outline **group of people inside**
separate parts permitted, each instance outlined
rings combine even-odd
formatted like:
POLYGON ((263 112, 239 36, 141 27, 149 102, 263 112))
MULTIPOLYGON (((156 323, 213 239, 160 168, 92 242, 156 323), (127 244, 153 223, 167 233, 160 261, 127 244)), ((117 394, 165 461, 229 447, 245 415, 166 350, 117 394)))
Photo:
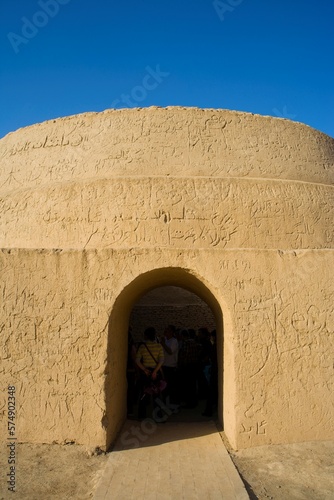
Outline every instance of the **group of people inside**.
POLYGON ((157 409, 157 400, 162 401, 166 404, 172 405, 173 412, 177 412, 182 408, 196 408, 200 400, 205 400, 205 408, 202 416, 211 417, 217 404, 218 390, 217 384, 218 380, 217 363, 216 334, 215 330, 211 332, 206 328, 200 328, 197 332, 193 329, 177 329, 172 325, 167 325, 163 335, 157 335, 155 327, 148 327, 144 332, 144 338, 142 342, 135 343, 130 332, 129 337, 127 374, 128 388, 128 415, 133 417, 136 404, 138 404, 138 420, 146 418, 147 408, 152 398, 160 422, 161 405, 157 409))

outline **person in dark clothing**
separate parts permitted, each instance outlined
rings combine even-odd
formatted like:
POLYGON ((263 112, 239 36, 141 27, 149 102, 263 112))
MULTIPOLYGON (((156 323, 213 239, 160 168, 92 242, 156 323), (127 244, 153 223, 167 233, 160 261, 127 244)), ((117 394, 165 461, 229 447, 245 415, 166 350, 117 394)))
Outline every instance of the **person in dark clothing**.
POLYGON ((202 415, 205 416, 211 417, 213 413, 213 409, 217 406, 218 396, 218 372, 217 351, 216 334, 216 330, 212 330, 210 338, 211 344, 211 351, 210 358, 211 364, 210 377, 208 382, 208 386, 206 403, 206 407, 202 415))
POLYGON ((167 388, 164 392, 165 398, 170 398, 170 402, 179 405, 178 369, 178 342, 175 336, 176 330, 173 325, 169 325, 165 330, 164 335, 160 337, 160 342, 164 350, 164 357, 163 370, 167 383, 167 388))
POLYGON ((128 349, 127 370, 126 374, 127 378, 127 386, 128 384, 127 393, 127 413, 129 417, 133 416, 134 412, 134 405, 136 401, 136 389, 138 373, 138 368, 135 361, 136 355, 136 347, 132 335, 130 327, 128 335, 128 349))
POLYGON ((179 360, 180 380, 182 391, 182 395, 186 408, 195 408, 198 402, 197 389, 197 378, 199 361, 199 357, 201 350, 201 345, 197 342, 194 330, 182 330, 182 346, 179 352, 179 360))
POLYGON ((210 334, 207 328, 200 328, 198 331, 198 340, 200 344, 201 348, 199 359, 199 368, 198 377, 200 397, 206 400, 207 406, 204 412, 203 416, 212 416, 212 405, 210 405, 211 398, 210 397, 211 372, 212 366, 212 345, 210 341, 210 334))

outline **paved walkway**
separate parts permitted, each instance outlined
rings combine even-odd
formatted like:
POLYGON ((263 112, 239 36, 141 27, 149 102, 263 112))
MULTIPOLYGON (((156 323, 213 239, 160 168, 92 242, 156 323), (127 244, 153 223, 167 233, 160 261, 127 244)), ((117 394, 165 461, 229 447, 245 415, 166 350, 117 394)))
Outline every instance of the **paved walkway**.
POLYGON ((138 500, 169 500, 173 499, 200 500, 206 499, 219 500, 247 500, 249 497, 235 467, 229 456, 213 421, 199 422, 168 422, 164 424, 156 424, 152 419, 147 419, 142 422, 127 421, 113 451, 110 455, 103 475, 95 493, 94 500, 112 499, 113 500, 134 498, 138 500))

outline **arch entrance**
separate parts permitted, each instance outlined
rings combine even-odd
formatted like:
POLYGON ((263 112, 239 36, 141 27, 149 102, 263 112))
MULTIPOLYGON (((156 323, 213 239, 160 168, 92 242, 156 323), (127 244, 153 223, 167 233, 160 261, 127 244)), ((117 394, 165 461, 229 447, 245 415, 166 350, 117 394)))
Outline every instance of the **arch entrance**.
MULTIPOLYGON (((147 327, 153 327, 156 332, 157 338, 163 340, 165 331, 172 325, 178 344, 178 368, 169 368, 170 363, 174 364, 175 358, 164 351, 167 364, 163 369, 168 385, 159 400, 163 409, 162 418, 168 420, 195 421, 213 415, 217 401, 216 325, 215 318, 210 308, 200 297, 186 289, 174 286, 166 286, 153 289, 142 296, 132 309, 129 322, 130 328, 127 377, 128 381, 128 418, 134 418, 138 416, 138 400, 140 396, 139 378, 132 359, 134 345, 139 346, 144 339, 143 334, 147 327), (200 355, 203 360, 211 361, 211 367, 207 366, 207 373, 194 362, 200 355), (197 336, 200 331, 202 346, 197 336), (180 404, 182 408, 179 414, 180 404)), ((154 415, 153 409, 148 405, 147 410, 149 415, 154 415)))
POLYGON ((223 386, 223 375, 224 353, 225 348, 224 343, 224 322, 222 308, 217 298, 204 279, 200 278, 187 269, 179 268, 162 268, 143 273, 126 286, 117 298, 112 309, 109 322, 107 364, 105 382, 106 411, 103 424, 106 429, 106 446, 110 447, 120 430, 126 418, 127 410, 127 385, 126 374, 128 339, 128 333, 131 315, 136 314, 136 309, 148 295, 152 295, 153 290, 162 290, 166 287, 175 287, 196 296, 207 305, 216 328, 217 336, 218 389, 218 419, 223 427, 223 414, 228 401, 223 386))

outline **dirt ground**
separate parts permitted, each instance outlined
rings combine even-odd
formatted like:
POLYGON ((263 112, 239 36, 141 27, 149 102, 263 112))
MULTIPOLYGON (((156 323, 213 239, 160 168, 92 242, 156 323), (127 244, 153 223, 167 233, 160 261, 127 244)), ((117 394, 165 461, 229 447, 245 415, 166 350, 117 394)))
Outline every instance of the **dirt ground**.
MULTIPOLYGON (((334 500, 334 441, 286 445, 265 446, 236 452, 229 452, 247 487, 251 499, 268 500, 268 499, 281 500, 307 499, 314 500, 334 500)), ((104 454, 93 455, 80 445, 46 445, 18 444, 16 452, 16 490, 14 494, 7 490, 6 475, 8 471, 7 456, 1 452, 0 469, 0 499, 39 500, 64 500, 73 499, 84 500, 93 498, 93 493, 103 472, 108 456, 104 454)))
POLYGON ((85 447, 73 444, 64 445, 30 444, 18 444, 16 452, 16 488, 15 493, 8 491, 6 475, 8 471, 7 459, 1 453, 0 470, 0 500, 8 500, 65 500, 73 499, 84 500, 93 498, 93 492, 104 469, 108 456, 103 454, 95 455, 88 453, 85 447))
POLYGON ((334 441, 326 441, 324 442, 313 442, 285 445, 278 445, 264 446, 236 452, 229 451, 231 457, 239 472, 246 486, 251 499, 266 500, 270 499, 279 500, 334 500, 334 441))

